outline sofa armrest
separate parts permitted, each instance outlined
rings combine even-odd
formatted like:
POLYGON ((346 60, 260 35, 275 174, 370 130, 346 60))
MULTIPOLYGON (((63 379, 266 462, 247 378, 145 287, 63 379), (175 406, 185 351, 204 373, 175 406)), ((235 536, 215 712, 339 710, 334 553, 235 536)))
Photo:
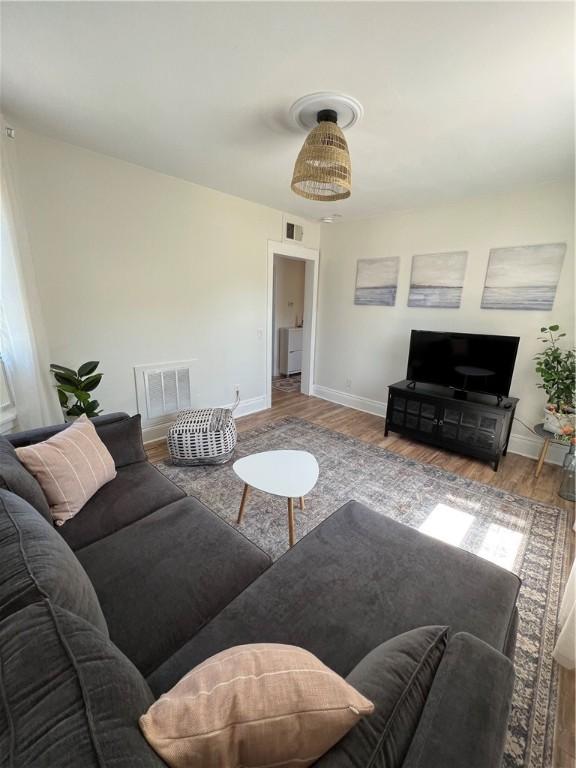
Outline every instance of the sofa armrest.
POLYGON ((450 641, 438 670, 421 718, 402 768, 493 768, 501 764, 505 741, 514 680, 513 663, 505 656, 469 633, 457 633, 450 641))

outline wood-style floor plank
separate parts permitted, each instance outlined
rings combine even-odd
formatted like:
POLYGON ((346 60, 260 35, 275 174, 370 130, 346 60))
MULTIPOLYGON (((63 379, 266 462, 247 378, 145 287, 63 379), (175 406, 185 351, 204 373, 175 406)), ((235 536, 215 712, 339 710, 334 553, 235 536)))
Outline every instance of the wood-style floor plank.
MULTIPOLYGON (((498 472, 494 472, 487 463, 415 442, 394 434, 384 437, 384 419, 379 417, 298 393, 285 393, 273 389, 273 404, 271 409, 238 419, 237 426, 239 432, 250 430, 258 426, 274 422, 287 416, 294 416, 327 428, 385 448, 415 460, 432 464, 464 477, 565 509, 572 515, 570 522, 574 523, 574 504, 558 496, 561 468, 555 465, 545 464, 539 479, 534 478, 535 460, 510 453, 502 458, 498 472)), ((561 669, 557 720, 554 742, 554 758, 552 768, 576 768, 575 733, 575 673, 561 669)), ((151 461, 162 461, 168 457, 166 441, 162 440, 145 446, 151 461)), ((572 535, 572 553, 574 553, 574 539, 572 535)))

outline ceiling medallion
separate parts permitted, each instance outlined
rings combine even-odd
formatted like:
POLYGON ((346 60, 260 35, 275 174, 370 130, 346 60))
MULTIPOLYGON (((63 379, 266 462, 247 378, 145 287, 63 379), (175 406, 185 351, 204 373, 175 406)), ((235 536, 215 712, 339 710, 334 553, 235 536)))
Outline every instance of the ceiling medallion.
POLYGON ((290 112, 292 117, 300 126, 309 129, 316 122, 306 139, 296 161, 291 187, 295 193, 307 199, 321 201, 334 201, 347 198, 351 193, 351 164, 347 143, 341 128, 338 124, 339 119, 342 127, 351 127, 363 114, 362 106, 354 99, 340 94, 318 93, 303 97, 292 106, 290 112))

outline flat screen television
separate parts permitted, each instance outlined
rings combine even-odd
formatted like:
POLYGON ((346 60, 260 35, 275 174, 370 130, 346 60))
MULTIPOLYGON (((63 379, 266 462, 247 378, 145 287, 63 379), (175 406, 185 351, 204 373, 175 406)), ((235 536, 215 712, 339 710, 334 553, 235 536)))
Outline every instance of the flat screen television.
POLYGON ((416 382, 442 385, 463 392, 473 392, 490 394, 500 397, 508 396, 520 337, 508 336, 412 330, 411 335, 407 374, 407 379, 416 382))

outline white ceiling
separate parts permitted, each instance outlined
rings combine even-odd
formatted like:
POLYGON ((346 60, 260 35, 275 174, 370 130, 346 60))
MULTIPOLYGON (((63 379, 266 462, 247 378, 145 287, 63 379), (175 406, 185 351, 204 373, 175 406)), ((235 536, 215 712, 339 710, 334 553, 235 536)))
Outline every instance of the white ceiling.
POLYGON ((315 218, 338 211, 346 217, 373 215, 392 207, 409 207, 570 177, 573 167, 573 4, 551 2, 257 3, 131 2, 3 2, 2 7, 2 108, 27 126, 57 138, 280 209, 315 218), (293 164, 305 135, 290 124, 287 114, 291 103, 304 94, 323 90, 343 91, 359 99, 366 110, 362 122, 347 133, 353 165, 353 197, 337 203, 315 203, 298 198, 289 190, 293 164))

